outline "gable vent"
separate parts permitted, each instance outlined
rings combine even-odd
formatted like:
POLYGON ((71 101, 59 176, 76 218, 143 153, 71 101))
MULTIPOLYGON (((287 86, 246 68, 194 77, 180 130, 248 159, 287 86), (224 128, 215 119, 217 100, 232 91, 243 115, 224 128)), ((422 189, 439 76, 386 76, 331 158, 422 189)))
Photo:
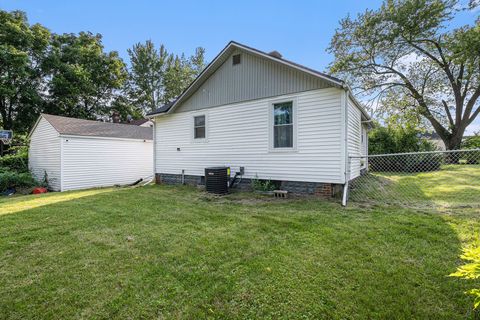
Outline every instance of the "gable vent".
POLYGON ((241 55, 239 54, 235 54, 237 55, 233 55, 232 59, 232 63, 233 65, 237 65, 241 63, 241 55))
POLYGON ((269 55, 276 58, 281 59, 282 57, 282 55, 277 51, 275 50, 268 53, 268 55, 269 55))

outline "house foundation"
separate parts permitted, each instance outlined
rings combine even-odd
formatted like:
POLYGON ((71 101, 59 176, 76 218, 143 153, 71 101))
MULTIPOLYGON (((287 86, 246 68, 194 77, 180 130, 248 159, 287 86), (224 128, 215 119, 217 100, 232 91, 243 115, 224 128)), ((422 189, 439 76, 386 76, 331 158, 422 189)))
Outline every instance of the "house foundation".
MULTIPOLYGON (((318 197, 327 198, 334 197, 342 193, 343 185, 339 184, 296 181, 275 181, 279 184, 279 189, 287 191, 292 194, 305 195, 313 195, 318 197)), ((203 176, 188 175, 176 174, 156 173, 156 184, 177 185, 182 184, 194 186, 204 185, 205 181, 203 176)), ((235 185, 235 189, 243 191, 252 191, 252 179, 240 178, 235 185)))

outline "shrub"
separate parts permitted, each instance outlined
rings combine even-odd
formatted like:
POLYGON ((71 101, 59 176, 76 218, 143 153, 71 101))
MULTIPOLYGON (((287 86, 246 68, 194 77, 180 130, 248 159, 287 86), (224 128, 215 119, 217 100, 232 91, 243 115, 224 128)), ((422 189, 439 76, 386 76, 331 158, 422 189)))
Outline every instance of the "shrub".
POLYGON ((378 125, 369 132, 369 139, 368 143, 369 149, 369 154, 384 154, 399 153, 412 152, 435 151, 436 149, 435 145, 429 141, 421 137, 421 131, 415 128, 407 128, 390 126, 386 127, 378 125))
MULTIPOLYGON (((480 149, 480 135, 476 135, 474 136, 466 137, 462 143, 462 149, 480 149)), ((469 164, 480 164, 480 151, 473 151, 471 152, 462 154, 462 160, 464 160, 469 164)))
POLYGON ((265 192, 272 191, 277 189, 277 185, 274 181, 268 180, 262 180, 257 178, 253 178, 251 182, 252 188, 254 191, 260 191, 265 192))
POLYGON ((14 151, 15 153, 1 157, 0 158, 0 170, 5 171, 12 171, 21 173, 28 172, 28 149, 25 147, 15 147, 14 151))
POLYGON ((11 171, 0 171, 0 193, 10 188, 26 188, 35 186, 37 183, 30 173, 26 172, 19 173, 11 171))
POLYGON ((462 149, 480 149, 480 135, 477 135, 473 136, 465 137, 465 138, 462 142, 462 149))
MULTIPOLYGON (((422 132, 415 121, 405 123, 398 123, 394 118, 387 120, 387 126, 376 125, 374 129, 369 132, 369 154, 387 154, 436 151, 436 147, 432 142, 422 137, 422 132)), ((409 173, 435 171, 439 169, 444 160, 442 156, 437 154, 417 154, 413 155, 398 155, 392 156, 370 157, 368 161, 372 171, 395 172, 404 172, 409 173)))
POLYGON ((444 163, 443 154, 420 154, 387 156, 373 157, 369 157, 369 165, 371 170, 379 172, 403 172, 407 173, 424 172, 435 171, 439 170, 442 163, 444 163))

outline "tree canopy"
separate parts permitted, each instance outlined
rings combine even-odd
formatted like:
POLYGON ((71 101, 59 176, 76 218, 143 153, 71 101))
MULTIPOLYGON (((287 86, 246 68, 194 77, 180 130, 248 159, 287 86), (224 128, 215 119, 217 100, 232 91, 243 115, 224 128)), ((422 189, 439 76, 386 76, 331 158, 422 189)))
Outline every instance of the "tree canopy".
POLYGON ((38 24, 30 26, 24 13, 16 11, 10 13, 0 10, 0 125, 6 129, 25 130, 38 113, 41 107, 41 94, 44 74, 41 67, 49 45, 50 31, 38 24))
MULTIPOLYGON (((461 10, 466 10, 458 0, 386 0, 378 10, 368 10, 354 18, 348 17, 342 20, 331 42, 329 51, 334 54, 335 60, 330 67, 331 72, 345 77, 355 91, 379 102, 379 108, 388 108, 391 113, 412 110, 422 116, 433 128, 445 143, 448 149, 458 149, 467 126, 473 122, 480 112, 479 98, 480 94, 480 19, 473 24, 450 30, 445 27, 461 10)), ((478 6, 477 1, 470 1, 470 7, 478 6)))
POLYGON ((61 34, 52 33, 40 24, 30 25, 25 14, 19 11, 8 12, 0 9, 0 128, 13 129, 19 133, 27 132, 41 112, 86 119, 108 119, 114 111, 118 112, 125 121, 127 117, 139 118, 179 95, 204 68, 204 48, 198 48, 192 56, 186 58, 184 54, 177 55, 168 52, 163 44, 157 50, 151 41, 135 44, 128 52, 131 64, 127 66, 116 51, 106 51, 103 45, 101 35, 88 32, 61 34))
POLYGON ((146 113, 152 111, 175 98, 186 88, 205 67, 204 56, 205 51, 202 47, 197 48, 195 54, 187 59, 184 54, 179 56, 167 52, 164 45, 160 45, 158 50, 150 40, 144 43, 138 43, 128 50, 131 65, 129 75, 129 81, 127 91, 132 104, 141 110, 146 113))
POLYGON ((73 117, 89 119, 95 119, 97 115, 108 113, 110 103, 117 90, 121 89, 127 77, 125 65, 116 52, 104 52, 101 35, 95 35, 81 31, 78 35, 72 34, 53 35, 51 39, 50 48, 43 65, 44 69, 50 77, 46 85, 48 92, 46 100, 45 112, 73 117))

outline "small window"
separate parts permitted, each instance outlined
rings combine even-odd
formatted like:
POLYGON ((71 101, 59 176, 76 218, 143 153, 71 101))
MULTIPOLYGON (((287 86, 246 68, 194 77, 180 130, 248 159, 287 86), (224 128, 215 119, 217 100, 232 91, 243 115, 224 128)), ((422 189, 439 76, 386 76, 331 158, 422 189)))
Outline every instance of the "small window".
POLYGON ((294 126, 293 117, 294 117, 293 110, 293 101, 286 102, 273 104, 273 145, 274 148, 293 148, 294 136, 293 138, 294 131, 293 124, 294 126))
POLYGON ((232 59, 232 63, 233 65, 237 65, 241 63, 241 55, 239 54, 235 54, 237 55, 233 55, 232 59))
POLYGON ((206 128, 205 115, 200 115, 202 116, 195 116, 194 119, 194 139, 204 139, 206 135, 206 128))

